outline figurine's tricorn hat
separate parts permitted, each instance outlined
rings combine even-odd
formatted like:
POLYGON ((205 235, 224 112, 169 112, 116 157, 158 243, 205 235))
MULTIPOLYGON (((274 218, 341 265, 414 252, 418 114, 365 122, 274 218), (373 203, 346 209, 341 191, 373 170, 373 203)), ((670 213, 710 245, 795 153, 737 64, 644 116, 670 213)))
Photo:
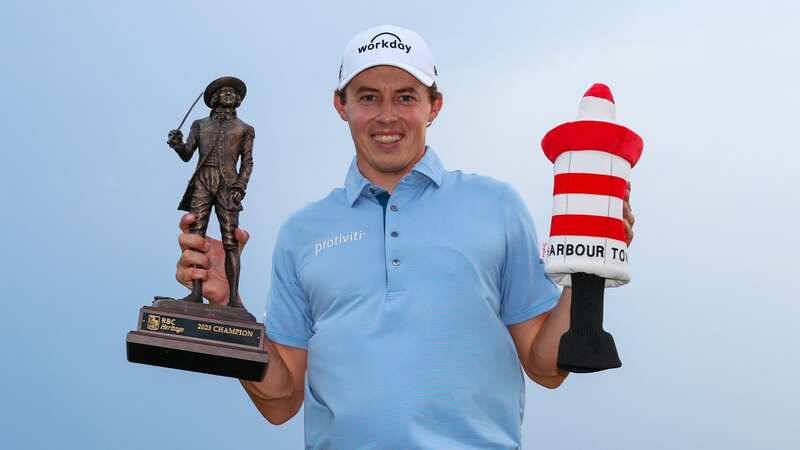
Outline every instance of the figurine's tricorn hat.
POLYGON ((246 84, 241 80, 232 76, 223 76, 211 82, 206 88, 204 92, 204 101, 207 106, 211 107, 211 99, 214 93, 219 89, 223 87, 231 87, 238 93, 242 100, 243 100, 246 94, 246 84))

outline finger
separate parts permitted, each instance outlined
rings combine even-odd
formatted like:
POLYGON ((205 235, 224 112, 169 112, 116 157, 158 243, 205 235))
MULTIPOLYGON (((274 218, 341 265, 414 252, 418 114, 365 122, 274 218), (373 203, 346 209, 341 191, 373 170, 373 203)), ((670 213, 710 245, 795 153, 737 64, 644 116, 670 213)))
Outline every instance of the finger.
POLYGON ((243 249, 246 244, 249 240, 250 236, 248 232, 245 230, 241 228, 237 228, 234 233, 235 233, 235 237, 239 244, 240 251, 242 249, 243 249))
POLYGON ((627 244, 629 247, 634 237, 634 233, 632 228, 628 222, 624 221, 625 230, 627 235, 627 244))
POLYGON ((184 251, 190 249, 202 252, 207 252, 210 247, 209 243, 207 242, 205 238, 199 235, 186 232, 178 235, 178 240, 181 250, 184 251))
POLYGON ((623 203, 623 218, 629 223, 631 227, 633 227, 635 223, 635 218, 629 203, 627 201, 623 203))
POLYGON ((182 284, 189 286, 193 280, 207 280, 208 276, 208 271, 204 269, 198 268, 188 267, 184 267, 176 271, 176 279, 182 284))
POLYGON ((221 248, 222 245, 220 240, 214 238, 210 236, 206 236, 204 239, 206 240, 207 246, 206 245, 207 250, 211 250, 210 249, 218 246, 221 248))
POLYGON ((179 222, 179 227, 181 231, 185 233, 189 231, 189 227, 191 223, 193 223, 196 219, 196 218, 193 214, 189 213, 188 213, 182 216, 179 222))
POLYGON ((196 251, 189 249, 183 250, 183 252, 178 262, 179 265, 188 267, 193 265, 208 269, 207 268, 210 266, 210 260, 207 254, 196 251))
POLYGON ((190 268, 185 268, 178 266, 175 277, 178 282, 184 286, 189 287, 191 283, 190 268))

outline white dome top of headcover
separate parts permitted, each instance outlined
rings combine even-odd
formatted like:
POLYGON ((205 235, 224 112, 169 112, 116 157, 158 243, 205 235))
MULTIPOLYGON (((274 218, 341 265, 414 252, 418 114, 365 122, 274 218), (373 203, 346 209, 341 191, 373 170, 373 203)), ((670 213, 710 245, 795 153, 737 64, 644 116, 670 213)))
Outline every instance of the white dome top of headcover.
POLYGON ((364 31, 356 35, 346 46, 339 73, 338 89, 342 89, 359 73, 374 66, 385 65, 393 66, 403 69, 419 80, 424 85, 429 87, 436 82, 437 73, 432 53, 423 38, 413 31, 392 25, 381 25, 364 31))
POLYGON ((581 101, 577 120, 589 120, 611 122, 615 122, 616 116, 616 109, 613 96, 608 86, 598 83, 594 83, 587 91, 584 95, 581 101))

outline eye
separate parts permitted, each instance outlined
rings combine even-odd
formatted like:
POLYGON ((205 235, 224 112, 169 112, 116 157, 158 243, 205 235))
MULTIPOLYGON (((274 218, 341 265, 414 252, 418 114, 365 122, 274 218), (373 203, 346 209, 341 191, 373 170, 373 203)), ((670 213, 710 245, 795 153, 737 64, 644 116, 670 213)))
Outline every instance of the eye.
POLYGON ((399 98, 402 103, 410 103, 414 101, 415 101, 415 97, 409 94, 402 94, 404 95, 400 95, 399 98))
POLYGON ((368 103, 373 102, 377 100, 377 96, 373 94, 365 94, 360 97, 360 101, 362 102, 366 102, 368 103))

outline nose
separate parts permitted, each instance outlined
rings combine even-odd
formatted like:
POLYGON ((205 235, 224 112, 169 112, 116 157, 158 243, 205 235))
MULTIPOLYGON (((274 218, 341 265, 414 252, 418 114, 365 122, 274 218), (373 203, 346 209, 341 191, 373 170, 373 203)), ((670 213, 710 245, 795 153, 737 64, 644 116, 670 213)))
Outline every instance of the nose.
POLYGON ((391 98, 385 98, 382 102, 380 106, 380 113, 377 119, 380 122, 391 122, 397 119, 393 106, 391 98))

